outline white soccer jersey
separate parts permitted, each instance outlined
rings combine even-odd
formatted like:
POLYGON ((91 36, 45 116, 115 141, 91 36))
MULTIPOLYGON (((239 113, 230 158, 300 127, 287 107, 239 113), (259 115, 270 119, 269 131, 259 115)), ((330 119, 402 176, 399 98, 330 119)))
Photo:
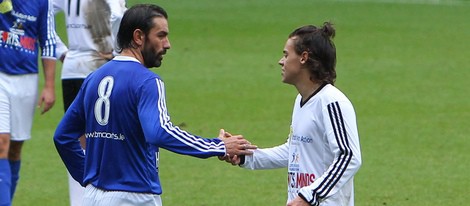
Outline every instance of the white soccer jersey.
POLYGON ((327 84, 316 94, 309 99, 305 104, 301 106, 301 95, 297 96, 293 111, 290 135, 286 143, 277 147, 255 150, 253 156, 246 156, 245 163, 241 167, 252 169, 264 169, 288 167, 288 203, 300 194, 312 204, 319 200, 321 206, 350 206, 354 205, 353 177, 361 166, 361 155, 355 114, 353 106, 346 96, 333 85, 327 84))
POLYGON ((97 52, 106 53, 113 52, 113 48, 121 19, 123 14, 126 9, 124 0, 54 0, 54 9, 55 13, 63 11, 65 16, 69 50, 63 63, 61 78, 63 79, 84 78, 90 73, 108 61, 100 56, 97 52))

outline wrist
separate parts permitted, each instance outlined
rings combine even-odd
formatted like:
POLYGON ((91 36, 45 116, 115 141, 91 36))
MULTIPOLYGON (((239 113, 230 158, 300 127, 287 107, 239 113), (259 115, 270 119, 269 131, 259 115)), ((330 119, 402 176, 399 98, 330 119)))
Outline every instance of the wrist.
POLYGON ((313 206, 318 206, 319 204, 319 200, 316 193, 310 189, 304 187, 300 189, 298 193, 298 196, 304 200, 306 202, 313 206))

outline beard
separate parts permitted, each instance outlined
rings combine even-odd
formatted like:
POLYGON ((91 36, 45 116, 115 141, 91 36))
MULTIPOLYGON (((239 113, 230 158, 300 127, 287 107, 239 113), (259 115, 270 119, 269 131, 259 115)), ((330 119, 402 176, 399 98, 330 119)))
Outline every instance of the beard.
POLYGON ((144 62, 143 63, 145 67, 149 68, 156 67, 160 67, 162 62, 162 57, 165 52, 165 50, 164 48, 161 52, 157 52, 147 44, 145 44, 143 50, 141 50, 141 54, 143 58, 144 62))

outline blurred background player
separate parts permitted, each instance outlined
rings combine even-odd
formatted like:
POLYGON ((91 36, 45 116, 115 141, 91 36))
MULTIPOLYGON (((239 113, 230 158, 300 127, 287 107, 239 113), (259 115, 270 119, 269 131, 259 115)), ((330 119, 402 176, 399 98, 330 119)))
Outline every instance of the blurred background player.
POLYGON ((41 109, 41 115, 51 109, 55 101, 55 56, 54 19, 51 3, 47 0, 28 1, 24 0, 2 0, 0 4, 0 118, 0 205, 10 205, 14 195, 20 172, 22 147, 25 140, 31 139, 31 132, 36 102, 41 109), (40 52, 45 79, 44 87, 38 99, 38 58, 40 52))
POLYGON ((234 157, 229 161, 249 169, 259 169, 288 168, 288 206, 307 206, 311 205, 332 206, 354 206, 354 195, 353 178, 362 164, 360 147, 355 112, 352 104, 346 96, 334 86, 336 75, 335 67, 336 63, 336 50, 332 39, 335 34, 335 30, 330 23, 326 22, 322 27, 318 27, 310 25, 301 27, 293 31, 289 36, 283 50, 284 54, 279 63, 282 67, 282 82, 295 86, 299 93, 295 99, 290 132, 287 142, 279 146, 265 149, 258 149, 250 156, 234 157))
MULTIPOLYGON (((54 13, 64 12, 68 43, 68 52, 66 47, 58 36, 57 56, 64 57, 61 75, 64 107, 65 112, 76 96, 86 76, 111 59, 114 55, 115 51, 114 47, 115 43, 115 39, 123 13, 126 9, 124 0, 53 0, 54 8, 54 13)), ((69 194, 71 206, 80 206, 85 189, 69 175, 69 194)), ((80 140, 84 149, 85 147, 85 141, 83 136, 80 140)))
POLYGON ((182 130, 171 123, 166 106, 164 83, 158 75, 148 68, 160 67, 163 56, 170 47, 168 21, 168 15, 164 9, 156 5, 146 4, 134 6, 125 12, 120 25, 117 37, 118 47, 123 51, 86 78, 81 89, 59 124, 54 135, 54 141, 58 152, 72 177, 86 187, 83 205, 161 205, 161 187, 157 160, 158 152, 161 148, 177 153, 202 158, 215 156, 252 154, 248 149, 256 149, 240 135, 221 139, 226 134, 221 130, 218 138, 211 139, 199 137, 182 130), (82 134, 86 134, 86 155, 82 151, 78 139, 82 134))

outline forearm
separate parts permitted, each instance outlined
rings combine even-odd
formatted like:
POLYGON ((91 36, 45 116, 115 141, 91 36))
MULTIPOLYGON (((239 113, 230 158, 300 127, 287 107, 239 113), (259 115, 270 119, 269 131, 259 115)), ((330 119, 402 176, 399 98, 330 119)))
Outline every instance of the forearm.
POLYGON ((55 74, 56 60, 52 58, 44 58, 42 59, 42 63, 44 74, 44 80, 45 78, 44 85, 44 89, 46 89, 54 91, 55 87, 55 74))
POLYGON ((284 168, 288 166, 288 147, 287 143, 276 147, 263 149, 257 149, 253 151, 253 155, 246 155, 244 161, 240 166, 247 169, 257 170, 258 169, 267 169, 284 168))

